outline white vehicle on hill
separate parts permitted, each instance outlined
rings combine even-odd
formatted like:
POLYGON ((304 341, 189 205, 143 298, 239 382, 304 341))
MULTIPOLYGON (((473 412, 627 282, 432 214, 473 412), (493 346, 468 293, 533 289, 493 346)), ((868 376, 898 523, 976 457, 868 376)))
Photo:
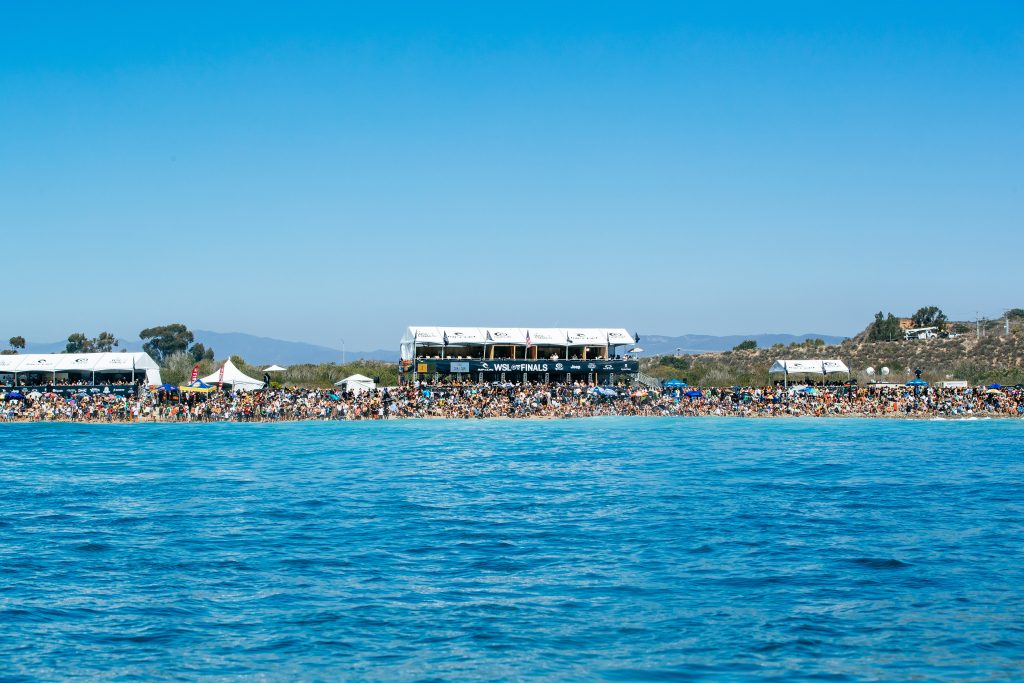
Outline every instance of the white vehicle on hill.
POLYGON ((939 329, 938 327, 923 327, 909 329, 904 332, 904 336, 905 340, 922 339, 930 339, 938 337, 939 329))

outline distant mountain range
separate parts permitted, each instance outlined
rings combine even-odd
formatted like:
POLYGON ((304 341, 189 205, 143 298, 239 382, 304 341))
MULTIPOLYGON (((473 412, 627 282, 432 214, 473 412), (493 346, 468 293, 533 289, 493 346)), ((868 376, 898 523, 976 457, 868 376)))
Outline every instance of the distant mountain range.
MULTIPOLYGON (((202 330, 193 330, 196 341, 214 349, 218 358, 228 354, 240 356, 249 363, 291 365, 289 364, 342 362, 342 350, 303 342, 286 341, 242 333, 224 333, 202 330)), ((367 351, 345 350, 345 361, 365 360, 398 361, 399 357, 396 342, 396 349, 367 351)))
MULTIPOLYGON (((195 341, 209 348, 213 348, 217 357, 222 358, 228 355, 240 356, 248 362, 257 365, 271 364, 290 365, 304 363, 318 364, 331 362, 342 363, 342 350, 303 342, 288 341, 242 333, 224 333, 205 330, 193 330, 195 341)), ((371 351, 345 350, 345 361, 364 360, 398 361, 398 348, 394 350, 379 350, 371 351)), ((25 353, 59 353, 65 350, 67 341, 49 342, 35 342, 29 341, 26 346, 25 353)), ((137 338, 119 337, 119 346, 114 350, 142 351, 142 341, 137 338)))
MULTIPOLYGON (((218 358, 236 354, 250 363, 260 365, 274 363, 284 365, 307 363, 315 364, 332 362, 341 363, 342 350, 303 342, 287 341, 242 333, 225 333, 194 329, 195 340, 214 350, 218 358)), ((787 344, 818 338, 831 345, 843 341, 845 337, 821 334, 806 334, 800 335, 780 334, 732 335, 723 336, 699 335, 666 336, 651 334, 641 334, 640 344, 646 356, 680 353, 690 354, 730 350, 746 339, 754 339, 761 349, 777 343, 787 344)), ((374 351, 347 350, 344 357, 348 362, 361 359, 394 362, 398 360, 398 351, 378 349, 374 351)), ((48 353, 63 352, 66 341, 52 342, 28 343, 25 351, 29 353, 48 353)), ((142 342, 136 338, 122 338, 117 350, 140 351, 142 342)))

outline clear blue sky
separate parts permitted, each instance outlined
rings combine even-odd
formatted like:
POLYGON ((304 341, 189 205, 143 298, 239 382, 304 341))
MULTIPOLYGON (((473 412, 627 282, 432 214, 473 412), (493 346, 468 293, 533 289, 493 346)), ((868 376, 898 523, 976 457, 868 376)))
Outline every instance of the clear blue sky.
POLYGON ((0 21, 0 229, 5 293, 0 334, 50 342, 77 331, 133 335, 144 326, 179 321, 195 328, 245 332, 357 349, 394 347, 406 324, 625 326, 646 333, 856 332, 881 308, 903 314, 932 303, 958 318, 1024 304, 1019 272, 1024 231, 1024 2, 1001 2, 616 3, 368 3, 348 10, 329 3, 263 9, 252 3, 142 6, 138 3, 7 3, 0 21))

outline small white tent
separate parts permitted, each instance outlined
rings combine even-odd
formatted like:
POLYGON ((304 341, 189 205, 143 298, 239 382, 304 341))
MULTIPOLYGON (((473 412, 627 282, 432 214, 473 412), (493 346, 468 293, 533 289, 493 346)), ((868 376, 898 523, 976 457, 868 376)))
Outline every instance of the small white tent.
POLYGON ((354 374, 335 383, 335 385, 346 391, 350 391, 354 393, 361 393, 365 391, 371 391, 375 389, 375 382, 370 378, 360 374, 354 374))
POLYGON ((819 375, 823 376, 830 373, 846 373, 849 377, 850 371, 846 364, 837 359, 819 360, 780 360, 775 361, 769 370, 769 374, 782 373, 787 384, 790 375, 819 375))
POLYGON ((221 370, 219 369, 207 377, 202 378, 202 381, 209 385, 214 386, 221 382, 225 385, 229 385, 233 390, 240 391, 246 391, 259 390, 264 388, 264 382, 249 377, 240 371, 232 362, 230 358, 223 364, 223 378, 221 378, 221 370))

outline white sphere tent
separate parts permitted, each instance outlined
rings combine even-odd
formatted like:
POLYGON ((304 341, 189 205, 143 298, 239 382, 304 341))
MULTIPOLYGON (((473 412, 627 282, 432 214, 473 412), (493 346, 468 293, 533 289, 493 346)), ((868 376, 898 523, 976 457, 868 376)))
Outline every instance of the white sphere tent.
POLYGON ((12 375, 16 384, 19 375, 32 377, 43 382, 48 379, 52 382, 67 379, 86 379, 95 384, 117 378, 129 379, 133 382, 144 377, 148 385, 160 385, 161 381, 159 365, 145 352, 108 352, 104 353, 52 354, 22 354, 0 355, 0 375, 12 375))
POLYGON ((371 391, 375 389, 376 385, 373 379, 360 374, 353 374, 333 384, 345 391, 349 391, 355 393, 361 393, 365 391, 371 391))

